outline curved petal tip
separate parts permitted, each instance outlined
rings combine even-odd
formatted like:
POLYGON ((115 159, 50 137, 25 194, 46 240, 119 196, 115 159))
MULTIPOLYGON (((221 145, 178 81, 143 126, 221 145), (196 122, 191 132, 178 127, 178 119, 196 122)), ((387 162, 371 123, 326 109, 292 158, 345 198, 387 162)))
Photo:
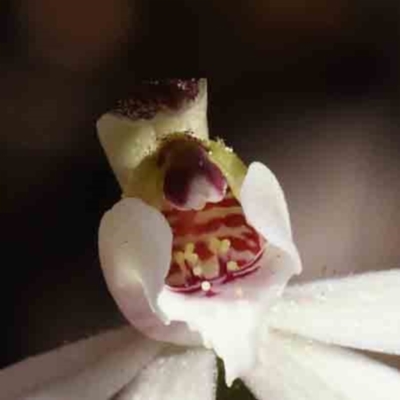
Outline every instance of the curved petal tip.
POLYGON ((288 208, 284 194, 278 180, 271 170, 261 163, 257 162, 253 162, 249 167, 242 186, 240 194, 241 203, 247 220, 267 241, 270 244, 280 249, 291 257, 291 263, 286 263, 288 275, 299 274, 302 269, 301 259, 293 240, 290 220, 288 208))

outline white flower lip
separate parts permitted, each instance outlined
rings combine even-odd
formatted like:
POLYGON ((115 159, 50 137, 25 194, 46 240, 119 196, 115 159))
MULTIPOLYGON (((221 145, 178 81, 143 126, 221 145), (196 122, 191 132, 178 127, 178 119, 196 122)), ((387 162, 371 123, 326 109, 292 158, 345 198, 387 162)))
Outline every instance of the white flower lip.
POLYGON ((223 291, 214 297, 176 293, 166 287, 164 281, 170 265, 172 234, 167 222, 160 212, 137 199, 127 198, 122 200, 104 217, 100 227, 99 244, 102 267, 109 288, 126 318, 142 332, 155 339, 188 345, 202 343, 214 349, 219 356, 224 359, 227 379, 229 383, 253 367, 256 359, 259 320, 263 314, 277 299, 292 275, 300 272, 301 264, 296 248, 292 241, 289 218, 286 203, 279 183, 268 168, 259 163, 252 163, 243 183, 240 200, 247 220, 269 243, 260 263, 260 270, 235 282, 226 284, 223 291), (166 327, 160 320, 173 322, 166 327))

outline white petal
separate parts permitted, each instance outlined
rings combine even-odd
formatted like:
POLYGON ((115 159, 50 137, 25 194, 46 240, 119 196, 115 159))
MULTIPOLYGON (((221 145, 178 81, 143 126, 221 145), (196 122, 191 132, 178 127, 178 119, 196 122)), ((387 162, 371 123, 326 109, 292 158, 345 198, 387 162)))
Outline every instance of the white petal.
POLYGON ((106 278, 112 292, 116 290, 124 290, 131 280, 140 281, 143 285, 145 293, 153 310, 158 311, 156 302, 158 294, 164 285, 164 281, 170 265, 172 244, 172 233, 168 223, 160 212, 138 199, 127 198, 120 201, 109 211, 103 217, 99 231, 99 248, 102 267, 106 278))
POLYGON ((398 400, 400 393, 400 375, 398 371, 368 358, 362 355, 345 350, 338 347, 323 345, 316 342, 305 341, 298 338, 281 336, 272 332, 262 348, 258 365, 244 380, 254 394, 261 400, 398 400))
POLYGON ((29 358, 0 371, 0 381, 1 395, 6 399, 11 399, 23 393, 49 382, 54 379, 58 379, 77 371, 97 361, 108 353, 120 346, 138 340, 139 336, 129 327, 121 329, 114 330, 64 346, 44 354, 29 358))
POLYGON ((261 163, 257 162, 252 162, 249 167, 242 186, 240 196, 241 203, 248 220, 259 232, 264 233, 264 231, 269 229, 268 236, 272 234, 275 237, 289 239, 292 237, 289 215, 287 206, 283 191, 277 179, 270 169, 261 163))
MULTIPOLYGON (((91 377, 94 369, 100 375, 106 363, 104 360, 119 358, 113 354, 121 349, 133 349, 138 370, 142 362, 152 358, 156 352, 161 351, 161 345, 147 340, 129 327, 107 332, 91 338, 82 340, 72 344, 61 347, 47 353, 32 357, 18 363, 0 371, 1 397, 9 400, 17 398, 35 398, 39 393, 43 393, 44 398, 46 393, 58 394, 54 390, 65 386, 65 382, 80 382, 81 376, 91 377), (57 387, 56 381, 63 383, 57 387)), ((104 373, 111 373, 112 369, 107 366, 104 373)), ((109 381, 104 384, 111 386, 115 384, 109 381)), ((127 359, 131 366, 132 362, 127 359)))
POLYGON ((119 391, 136 376, 138 372, 154 358, 162 349, 165 345, 142 337, 141 338, 123 346, 86 368, 60 380, 54 381, 45 386, 38 389, 24 397, 25 400, 64 400, 69 399, 92 400, 107 400, 119 391))
POLYGON ((269 244, 282 250, 291 258, 291 262, 286 263, 278 268, 286 268, 288 279, 294 274, 301 273, 301 261, 296 248, 293 242, 289 214, 284 194, 280 185, 274 174, 264 165, 258 162, 254 162, 249 167, 241 188, 240 197, 242 207, 248 223, 252 226, 267 240, 269 244))
POLYGON ((187 103, 180 111, 161 112, 151 119, 143 119, 133 120, 110 113, 103 115, 97 122, 97 128, 100 141, 105 151, 111 166, 122 188, 128 184, 130 171, 137 166, 140 161, 151 151, 158 145, 158 141, 170 133, 188 131, 192 132, 194 136, 203 139, 208 138, 207 110, 207 87, 206 80, 201 79, 199 83, 199 94, 195 101, 187 103))
POLYGON ((180 344, 192 344, 198 341, 196 336, 188 330, 184 324, 174 323, 167 327, 161 320, 165 317, 158 307, 157 302, 158 295, 164 286, 164 281, 170 265, 172 244, 172 232, 164 216, 158 211, 138 199, 126 198, 117 203, 113 208, 104 215, 99 230, 99 249, 101 264, 108 287, 114 298, 127 319, 140 330, 148 336, 158 340, 169 341, 180 344))
POLYGON ((329 343, 333 343, 345 346, 390 353, 400 354, 400 270, 369 273, 340 279, 333 279, 291 287, 287 289, 283 298, 273 309, 269 323, 271 327, 329 343))
POLYGON ((216 378, 217 374, 215 357, 212 352, 205 350, 190 350, 192 351, 181 352, 177 354, 166 354, 159 357, 154 361, 135 378, 116 398, 116 400, 193 400, 214 400, 216 389, 216 378))

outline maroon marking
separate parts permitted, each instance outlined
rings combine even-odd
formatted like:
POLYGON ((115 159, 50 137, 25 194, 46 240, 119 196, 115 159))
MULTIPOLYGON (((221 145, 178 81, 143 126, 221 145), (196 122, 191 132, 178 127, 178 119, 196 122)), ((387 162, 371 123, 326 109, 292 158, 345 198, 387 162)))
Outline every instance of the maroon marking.
POLYGON ((166 144, 160 153, 158 162, 161 166, 165 165, 165 174, 163 186, 164 195, 167 201, 173 206, 180 208, 190 208, 190 199, 193 194, 194 196, 192 184, 197 180, 203 178, 202 185, 208 185, 218 192, 222 197, 225 193, 227 185, 225 178, 219 168, 209 160, 208 153, 201 143, 197 141, 182 138, 174 140, 166 144))
POLYGON ((207 260, 213 256, 213 254, 209 249, 207 243, 206 243, 203 241, 197 241, 195 244, 195 251, 198 255, 200 260, 207 260))
MULTIPOLYGON (((222 201, 218 203, 218 207, 221 208, 228 208, 236 206, 240 206, 240 205, 235 197, 231 197, 227 195, 222 201)), ((209 203, 205 206, 204 210, 215 208, 216 205, 213 203, 209 203)))
POLYGON ((134 120, 139 119, 152 119, 159 111, 168 110, 177 110, 182 107, 184 103, 194 100, 197 96, 199 92, 199 79, 167 79, 163 80, 154 80, 144 81, 132 86, 128 94, 128 98, 118 101, 116 108, 112 112, 129 118, 134 120))
POLYGON ((172 220, 171 226, 174 236, 173 251, 184 251, 185 245, 190 242, 194 243, 194 251, 198 256, 200 261, 209 262, 217 256, 208 249, 209 244, 202 239, 192 239, 197 236, 207 234, 211 237, 216 237, 221 241, 225 239, 229 240, 231 245, 226 254, 216 257, 216 276, 206 278, 194 275, 190 265, 185 263, 189 275, 184 275, 177 264, 173 261, 166 282, 167 286, 174 291, 187 294, 201 291, 201 282, 205 279, 211 283, 215 290, 204 292, 209 296, 211 291, 213 296, 218 294, 218 285, 225 284, 254 272, 259 268, 259 261, 262 255, 265 241, 252 227, 248 225, 243 214, 238 212, 236 208, 241 206, 236 199, 230 197, 218 203, 209 204, 201 211, 184 211, 176 209, 169 209, 164 214, 166 218, 172 220), (195 221, 198 215, 205 213, 205 217, 215 208, 221 208, 221 202, 223 208, 232 208, 232 213, 221 217, 213 217, 208 221, 198 225, 195 221), (233 234, 218 236, 214 235, 222 225, 228 228, 236 228, 243 227, 237 237, 233 234), (230 261, 236 261, 239 270, 229 271, 226 264, 230 261), (172 284, 172 274, 182 274, 181 279, 175 282, 183 281, 183 284, 172 284), (185 244, 184 237, 190 235, 190 239, 185 244), (178 239, 180 244, 175 244, 178 239))

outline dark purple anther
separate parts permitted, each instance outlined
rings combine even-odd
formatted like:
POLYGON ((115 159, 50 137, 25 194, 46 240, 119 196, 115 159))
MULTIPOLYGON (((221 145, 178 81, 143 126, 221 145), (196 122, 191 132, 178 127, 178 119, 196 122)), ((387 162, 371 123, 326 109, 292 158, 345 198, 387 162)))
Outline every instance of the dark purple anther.
POLYGON ((194 100, 199 92, 199 79, 167 79, 163 80, 155 80, 145 81, 139 84, 134 85, 130 91, 128 99, 120 100, 113 112, 135 120, 138 119, 150 119, 154 117, 157 112, 165 110, 178 110, 185 102, 194 100))
POLYGON ((227 187, 227 183, 220 169, 213 163, 209 160, 207 152, 200 143, 192 140, 176 140, 166 145, 160 156, 161 163, 165 163, 166 169, 164 183, 164 196, 169 203, 179 209, 187 210, 191 209, 198 210, 203 209, 206 203, 215 203, 220 201, 224 198, 227 187))

